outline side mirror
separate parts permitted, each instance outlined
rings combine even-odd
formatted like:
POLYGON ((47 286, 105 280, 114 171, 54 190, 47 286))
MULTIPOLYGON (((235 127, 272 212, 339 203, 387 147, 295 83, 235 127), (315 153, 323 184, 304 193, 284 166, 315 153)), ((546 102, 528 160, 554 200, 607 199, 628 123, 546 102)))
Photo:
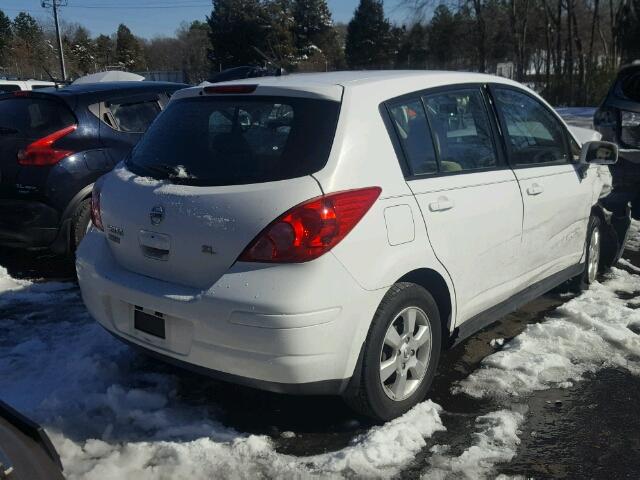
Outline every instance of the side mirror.
POLYGON ((583 144, 580 157, 580 164, 585 165, 610 165, 615 164, 618 160, 618 146, 614 143, 603 141, 591 141, 583 144))

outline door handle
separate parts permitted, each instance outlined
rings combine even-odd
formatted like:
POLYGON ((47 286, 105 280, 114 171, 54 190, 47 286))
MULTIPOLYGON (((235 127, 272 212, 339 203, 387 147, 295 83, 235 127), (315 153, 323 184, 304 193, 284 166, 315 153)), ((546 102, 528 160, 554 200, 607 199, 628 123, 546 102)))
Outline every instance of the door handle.
POLYGON ((446 197, 439 197, 438 200, 429 204, 429 208, 431 212, 440 211, 445 211, 454 208, 454 202, 446 197))
POLYGON ((536 183, 533 184, 527 188, 527 192, 528 194, 533 196, 538 195, 544 192, 544 191, 543 187, 536 183))

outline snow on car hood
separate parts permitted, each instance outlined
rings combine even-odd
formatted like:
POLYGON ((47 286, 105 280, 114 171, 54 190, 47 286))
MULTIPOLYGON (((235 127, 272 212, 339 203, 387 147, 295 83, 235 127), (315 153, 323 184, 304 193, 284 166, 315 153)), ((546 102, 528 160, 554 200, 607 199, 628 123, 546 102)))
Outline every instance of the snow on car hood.
POLYGON ((111 337, 90 318, 83 305, 76 284, 55 282, 37 283, 13 279, 0 267, 0 373, 3 399, 44 425, 61 456, 68 479, 243 478, 373 477, 388 478, 411 466, 419 452, 423 452, 423 478, 484 478, 494 476, 496 464, 508 462, 518 453, 520 429, 527 416, 526 397, 537 390, 569 386, 591 373, 613 365, 640 376, 640 322, 640 310, 620 292, 637 293, 640 289, 640 270, 623 261, 621 267, 613 270, 602 284, 568 301, 542 323, 529 325, 524 332, 508 342, 493 342, 498 351, 484 359, 482 367, 452 388, 460 395, 491 399, 496 411, 479 413, 468 436, 468 444, 456 449, 438 442, 437 432, 443 431, 447 411, 427 400, 400 418, 365 432, 341 450, 302 458, 278 453, 274 437, 244 433, 225 424, 215 396, 198 400, 185 399, 176 370, 150 369, 148 361, 111 337))

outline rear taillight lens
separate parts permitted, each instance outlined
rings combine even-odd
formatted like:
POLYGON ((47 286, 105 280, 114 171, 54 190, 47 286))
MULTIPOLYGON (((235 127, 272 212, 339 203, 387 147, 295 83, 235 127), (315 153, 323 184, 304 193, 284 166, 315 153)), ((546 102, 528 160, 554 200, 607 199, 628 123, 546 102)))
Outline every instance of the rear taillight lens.
POLYGON ((99 230, 104 231, 104 227, 102 222, 100 206, 101 192, 101 188, 102 182, 98 181, 94 185, 92 192, 91 201, 91 219, 93 226, 99 230))
POLYGON ((381 187, 371 187, 362 189, 338 192, 311 199, 289 210, 270 224, 254 239, 237 260, 247 262, 300 263, 315 259, 332 249, 337 244, 349 233, 368 211, 381 193, 381 187))
POLYGON ((48 135, 29 144, 25 149, 19 150, 17 156, 18 163, 21 165, 40 166, 49 166, 57 163, 64 158, 74 153, 72 150, 60 149, 54 147, 55 142, 75 131, 78 125, 71 125, 48 135))

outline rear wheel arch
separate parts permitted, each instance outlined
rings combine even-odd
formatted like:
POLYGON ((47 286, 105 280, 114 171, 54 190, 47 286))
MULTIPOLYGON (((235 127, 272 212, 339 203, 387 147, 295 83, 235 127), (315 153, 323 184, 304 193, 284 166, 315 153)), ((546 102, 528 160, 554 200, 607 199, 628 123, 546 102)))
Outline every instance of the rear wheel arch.
POLYGON ((86 200, 90 199, 93 188, 94 182, 84 187, 74 195, 65 208, 61 217, 60 224, 60 230, 57 238, 51 246, 51 250, 55 253, 65 255, 72 253, 74 249, 74 221, 79 209, 86 200))
POLYGON ((452 328, 454 320, 452 316, 453 310, 453 296, 445 280, 439 272, 428 268, 421 268, 409 272, 396 281, 396 283, 405 282, 417 284, 422 287, 430 293, 434 299, 439 310, 442 327, 443 342, 442 343, 443 347, 449 344, 448 340, 451 335, 452 328))
MULTIPOLYGON (((442 342, 441 343, 442 349, 448 348, 451 344, 452 327, 454 321, 452 317, 453 309, 453 296, 443 276, 435 270, 427 268, 420 268, 407 273, 397 280, 388 288, 387 293, 393 289, 398 283, 413 283, 425 289, 433 298, 437 306, 441 325, 442 342)), ((344 387, 343 394, 349 395, 353 391, 358 389, 360 385, 363 357, 366 344, 366 336, 368 331, 372 326, 369 324, 359 347, 359 353, 353 373, 349 381, 344 387)))

